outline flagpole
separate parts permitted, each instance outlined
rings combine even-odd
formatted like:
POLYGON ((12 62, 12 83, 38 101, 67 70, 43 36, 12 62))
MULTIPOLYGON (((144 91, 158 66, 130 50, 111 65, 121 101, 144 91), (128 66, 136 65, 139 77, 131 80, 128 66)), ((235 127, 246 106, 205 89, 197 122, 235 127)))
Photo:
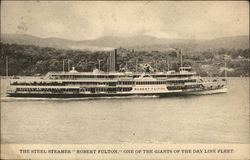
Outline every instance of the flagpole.
POLYGON ((8 56, 6 56, 6 89, 8 85, 8 56))
POLYGON ((167 63, 168 67, 168 72, 170 68, 169 61, 168 59, 168 65, 167 63))
POLYGON ((226 83, 227 85, 227 73, 226 69, 227 71, 226 64, 226 60, 224 64, 225 66, 224 65, 225 71, 225 76, 224 74, 226 83))
POLYGON ((182 54, 182 50, 180 49, 181 61, 181 68, 183 66, 182 63, 183 63, 182 54))
POLYGON ((135 69, 137 73, 137 58, 136 60, 136 64, 135 69))
POLYGON ((63 59, 63 73, 65 71, 64 68, 64 60, 66 59, 63 59))
POLYGON ((226 55, 224 55, 224 72, 225 70, 224 74, 224 78, 226 82, 227 85, 227 73, 226 69, 227 71, 226 60, 226 55))

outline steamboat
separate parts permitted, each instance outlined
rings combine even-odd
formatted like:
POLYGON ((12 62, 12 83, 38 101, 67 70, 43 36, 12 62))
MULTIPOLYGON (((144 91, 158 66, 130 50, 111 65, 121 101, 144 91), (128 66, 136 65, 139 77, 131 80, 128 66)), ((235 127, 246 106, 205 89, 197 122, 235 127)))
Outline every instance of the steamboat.
POLYGON ((7 91, 8 96, 15 97, 35 97, 58 98, 90 97, 119 96, 137 96, 135 95, 144 96, 161 96, 159 97, 182 95, 212 94, 219 93, 223 93, 227 92, 227 82, 226 78, 219 78, 207 79, 202 78, 192 71, 190 67, 184 67, 181 65, 178 72, 173 71, 159 72, 153 72, 147 71, 139 73, 127 72, 116 72, 115 69, 116 53, 110 55, 110 72, 104 72, 96 69, 92 72, 78 72, 73 66, 72 70, 65 72, 49 72, 44 77, 34 78, 13 78, 9 79, 9 85, 7 91))

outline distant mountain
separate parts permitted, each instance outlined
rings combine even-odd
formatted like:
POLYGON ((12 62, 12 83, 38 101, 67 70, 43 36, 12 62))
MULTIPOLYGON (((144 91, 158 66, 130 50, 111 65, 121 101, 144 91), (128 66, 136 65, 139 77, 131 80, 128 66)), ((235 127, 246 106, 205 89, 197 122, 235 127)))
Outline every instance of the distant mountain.
POLYGON ((43 47, 48 47, 64 49, 70 49, 89 50, 104 50, 108 49, 107 47, 89 46, 85 45, 85 44, 78 41, 75 41, 58 38, 42 38, 30 35, 24 34, 1 34, 1 42, 6 43, 12 44, 14 43, 24 45, 33 45, 43 47))
POLYGON ((126 47, 138 45, 142 46, 146 46, 154 44, 164 44, 168 43, 169 40, 167 39, 162 39, 151 36, 141 35, 140 36, 126 37, 116 37, 108 36, 102 37, 98 39, 94 40, 81 41, 82 43, 90 45, 99 46, 117 47, 126 47))
POLYGON ((73 41, 63 39, 55 38, 41 38, 30 35, 22 34, 1 34, 1 42, 5 43, 14 44, 12 43, 27 45, 34 45, 44 47, 64 48, 66 48, 68 47, 64 45, 69 45, 73 43, 73 41))
POLYGON ((202 43, 201 42, 201 47, 212 48, 241 48, 246 49, 244 48, 249 48, 249 36, 236 36, 232 37, 227 37, 219 38, 211 40, 206 41, 202 43))
POLYGON ((138 46, 134 46, 131 48, 142 50, 154 50, 163 51, 169 48, 181 48, 190 51, 202 51, 210 49, 216 49, 225 48, 230 49, 234 48, 235 49, 240 49, 238 48, 244 49, 249 48, 249 36, 236 36, 232 37, 226 37, 213 39, 209 40, 205 39, 176 39, 168 40, 168 42, 164 44, 159 44, 161 43, 143 46, 137 45, 138 46))
POLYGON ((34 45, 44 47, 50 47, 66 49, 93 50, 107 50, 119 47, 132 48, 139 50, 148 50, 146 51, 158 50, 160 51, 169 49, 170 48, 181 48, 192 51, 212 49, 223 48, 243 48, 241 49, 249 48, 249 36, 242 36, 226 37, 208 40, 194 39, 167 39, 159 38, 152 36, 142 35, 130 37, 121 37, 107 36, 92 40, 76 41, 69 40, 57 38, 41 38, 29 35, 13 34, 1 34, 1 42, 6 43, 10 43, 10 44, 14 43, 28 45, 34 45))

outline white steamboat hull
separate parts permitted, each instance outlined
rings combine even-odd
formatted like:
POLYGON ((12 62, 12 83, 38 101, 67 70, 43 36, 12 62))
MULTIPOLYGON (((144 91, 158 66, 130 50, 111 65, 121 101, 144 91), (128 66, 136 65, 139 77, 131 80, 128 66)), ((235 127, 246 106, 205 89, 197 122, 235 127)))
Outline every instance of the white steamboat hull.
POLYGON ((181 94, 190 95, 206 95, 211 94, 226 93, 227 92, 227 88, 220 88, 218 89, 207 90, 195 91, 184 92, 181 94))
POLYGON ((65 98, 84 97, 105 97, 124 96, 131 96, 135 95, 148 96, 148 95, 153 96, 157 96, 164 97, 173 96, 192 95, 205 95, 212 94, 225 93, 227 92, 227 88, 217 88, 219 89, 214 89, 194 91, 195 90, 189 91, 183 91, 181 90, 169 92, 161 92, 155 93, 149 92, 133 93, 129 92, 125 93, 88 93, 90 94, 82 93, 73 93, 69 94, 63 93, 59 94, 47 93, 9 93, 9 96, 16 97, 37 97, 56 98, 65 98))

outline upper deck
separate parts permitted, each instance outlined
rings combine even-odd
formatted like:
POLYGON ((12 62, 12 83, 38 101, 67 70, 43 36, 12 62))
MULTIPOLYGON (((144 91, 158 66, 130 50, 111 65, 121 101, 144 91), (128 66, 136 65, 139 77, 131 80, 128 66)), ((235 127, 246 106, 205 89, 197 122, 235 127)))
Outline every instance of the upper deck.
POLYGON ((50 72, 45 75, 43 79, 54 79, 59 80, 70 79, 75 80, 82 79, 108 79, 112 80, 117 79, 142 79, 148 77, 158 79, 177 78, 181 78, 190 77, 196 75, 196 73, 194 72, 189 72, 185 71, 179 72, 170 71, 166 72, 156 72, 152 73, 140 72, 104 72, 95 71, 91 72, 50 72))
MULTIPOLYGON (((94 84, 92 85, 107 83, 112 82, 124 84, 159 84, 169 82, 169 83, 188 82, 195 82, 198 78, 195 72, 187 71, 184 69, 180 70, 180 72, 171 71, 165 72, 135 72, 137 73, 129 72, 103 72, 96 70, 92 72, 78 72, 74 69, 68 72, 51 72, 47 73, 44 77, 38 77, 34 79, 29 79, 25 78, 15 79, 10 80, 10 84, 17 85, 56 85, 79 84, 94 84)), ((186 68, 189 69, 191 68, 186 68)))

